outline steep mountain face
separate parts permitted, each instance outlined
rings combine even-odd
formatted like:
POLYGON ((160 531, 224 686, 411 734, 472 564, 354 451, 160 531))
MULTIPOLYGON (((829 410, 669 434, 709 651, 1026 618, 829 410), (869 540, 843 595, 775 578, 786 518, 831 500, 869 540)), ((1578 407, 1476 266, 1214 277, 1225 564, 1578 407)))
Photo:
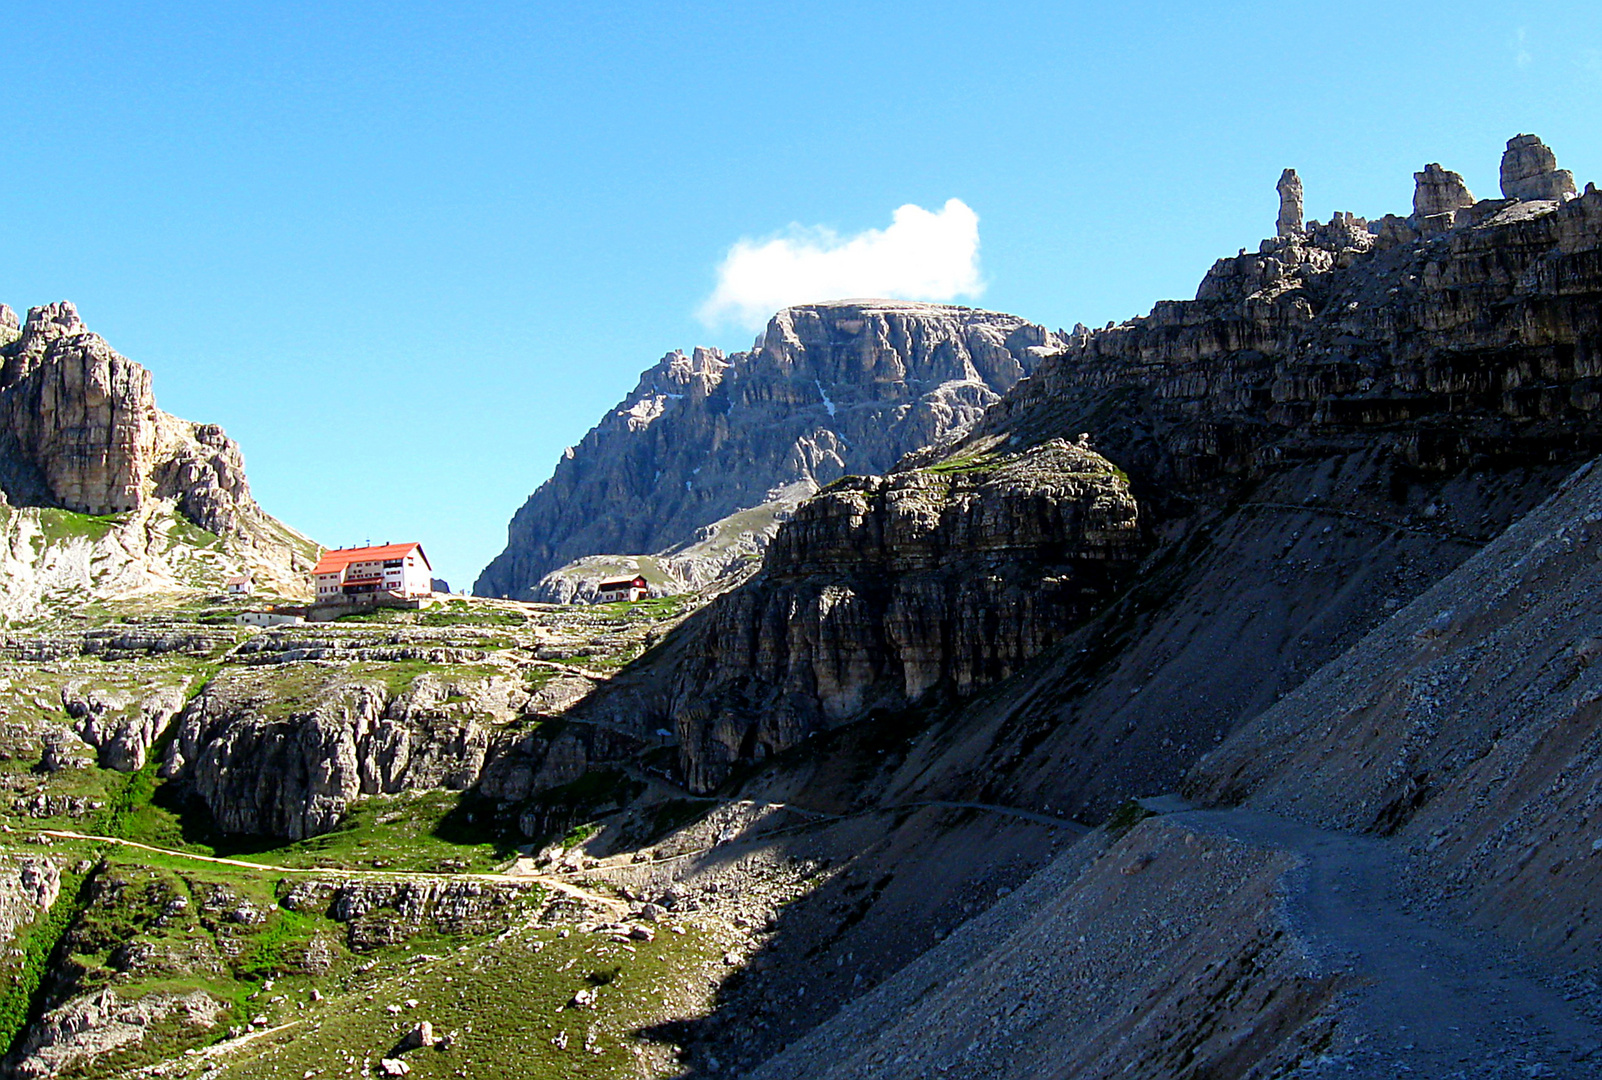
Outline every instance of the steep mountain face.
POLYGON ((694 657, 681 665, 675 681, 671 719, 680 739, 680 764, 692 791, 717 787, 735 762, 762 758, 873 708, 899 709, 942 689, 963 696, 1009 677, 1103 603, 1140 553, 1136 506, 1121 478, 1101 456, 1081 447, 1055 441, 998 461, 965 461, 945 470, 842 479, 809 502, 778 532, 761 577, 710 608, 694 657))
POLYGON ((263 583, 296 595, 315 545, 265 514, 251 498, 238 446, 215 425, 189 423, 157 409, 150 373, 89 331, 69 302, 33 308, 21 327, 8 307, 0 312, 0 478, 6 506, 4 567, 10 599, 2 612, 10 618, 26 614, 48 597, 61 594, 122 595, 152 589, 209 584, 215 588, 224 574, 249 570, 263 583), (213 537, 189 539, 183 529, 196 525, 213 537), (102 520, 60 519, 59 510, 102 520))
POLYGON ((1205 811, 1174 804, 1117 835, 1092 834, 990 911, 755 1071, 760 1080, 800 1077, 921 1077, 947 1064, 969 1076, 1311 1076, 1594 1075, 1598 1031, 1594 972, 1602 930, 1590 909, 1599 881, 1594 822, 1602 791, 1596 702, 1602 694, 1596 670, 1602 471, 1586 465, 1548 501, 1200 761, 1183 786, 1205 811))
POLYGON ((1602 670, 1595 665, 1602 652, 1602 472, 1593 463, 1581 469, 1556 495, 1480 553, 1203 759, 1185 781, 1187 795, 1209 805, 1240 805, 1323 827, 1391 836, 1414 853, 1417 871, 1442 884, 1453 908, 1538 952, 1588 964, 1602 954, 1602 924, 1578 917, 1602 882, 1594 822, 1602 799, 1602 670))
MULTIPOLYGON (((1074 339, 1001 400, 963 441, 911 456, 899 473, 826 491, 781 528, 763 574, 692 620, 653 672, 650 660, 585 707, 612 726, 673 731, 683 779, 699 789, 816 731, 948 686, 962 697, 1041 656, 1027 677, 973 699, 950 724, 950 744, 908 763, 896 789, 1062 808, 1097 821, 1134 792, 1171 789, 1193 760, 1456 566, 1542 499, 1580 459, 1602 447, 1597 378, 1602 327, 1602 193, 1562 200, 1492 200, 1373 224, 1342 214, 1263 241, 1260 252, 1219 261, 1191 301, 1160 303, 1150 316, 1074 339), (1118 597, 1117 573, 1084 591, 1081 604, 1052 609, 1047 571, 1028 522, 1070 552, 1097 552, 1074 527, 982 483, 949 505, 929 495, 954 476, 976 481, 1047 446, 1085 448, 1129 475, 1126 491, 1081 491, 1085 507, 1112 498, 1125 525, 1139 521, 1146 544, 1119 543, 1101 568, 1144 555, 1134 586, 1118 597), (980 520, 992 507, 1019 544, 944 552, 932 561, 950 573, 895 569, 927 551, 919 531, 886 523, 940 521, 952 504, 952 519, 980 520), (987 667, 972 641, 988 641, 1008 662, 987 667), (1013 582, 990 594, 982 580, 1013 582)), ((1081 469, 1067 462, 1036 473, 1033 484, 1081 469)))
MULTIPOLYGON (((774 316, 756 349, 726 357, 714 349, 670 354, 643 375, 637 388, 574 448, 512 519, 507 549, 484 571, 473 590, 479 595, 527 598, 546 574, 582 556, 653 554, 698 541, 698 530, 738 512, 785 499, 793 507, 797 485, 808 493, 849 473, 884 473, 904 454, 961 433, 1059 343, 1045 329, 1008 315, 950 306, 889 301, 845 301, 789 308, 774 316)), ((764 543, 775 520, 748 530, 764 543)))
MULTIPOLYGON (((828 979, 830 949, 792 960, 783 987, 730 996, 720 1024, 703 1028, 709 1056, 741 1055, 760 1077, 1071 1076, 1452 1075, 1469 1059, 1488 1076, 1521 1070, 1578 1078, 1595 1072, 1597 928, 1592 912, 1597 770, 1589 672, 1595 482, 1563 480, 1598 447, 1596 379, 1602 348, 1602 194, 1563 198, 1564 178, 1522 138, 1509 145, 1508 181, 1553 184, 1559 197, 1476 201, 1439 166, 1420 173, 1416 214, 1369 224, 1342 214, 1329 226, 1281 213, 1282 236, 1213 268, 1194 301, 1159 304, 1151 316, 1075 339, 997 406, 963 443, 909 460, 903 473, 1087 431, 1097 451, 1126 472, 1152 549, 1127 590, 1013 676, 911 732, 878 715, 745 781, 741 795, 830 808, 947 805, 1108 823, 1005 900, 867 994, 828 979), (852 1002, 809 1035, 769 1038, 759 1022, 773 1001, 804 993, 852 1002), (1142 817, 1127 800, 1176 789, 1213 808, 1142 817)), ((919 952, 880 923, 877 959, 893 968, 919 952)), ((823 892, 787 912, 779 933, 822 915, 823 892)), ((896 921, 939 918, 933 904, 896 899, 896 921)), ((895 873, 939 873, 928 861, 905 858, 895 873)), ((688 731, 703 738, 725 721, 709 715, 688 731)), ((898 817, 883 843, 911 835, 898 817)))

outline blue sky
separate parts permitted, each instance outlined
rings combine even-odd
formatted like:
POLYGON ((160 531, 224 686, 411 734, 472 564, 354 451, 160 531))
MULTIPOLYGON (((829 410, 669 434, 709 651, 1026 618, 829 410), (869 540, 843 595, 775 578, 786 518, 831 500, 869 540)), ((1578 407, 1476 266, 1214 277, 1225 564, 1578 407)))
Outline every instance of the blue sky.
POLYGON ((0 4, 8 42, 0 88, 11 131, 0 200, 10 226, 0 299, 18 309, 66 297, 116 348, 152 369, 163 409, 223 426, 242 443, 255 493, 268 510, 328 545, 419 538, 452 584, 464 588, 504 543, 506 521, 557 460, 669 348, 747 346, 752 331, 731 314, 702 322, 730 247, 783 234, 822 244, 889 227, 900 206, 938 211, 954 198, 977 215, 979 303, 1059 327, 1143 314, 1156 299, 1189 296, 1210 262, 1272 232, 1279 169, 1299 168, 1312 217, 1408 211, 1414 170, 1438 160, 1490 196, 1504 140, 1524 130, 1541 134, 1580 181, 1602 180, 1602 4, 1404 4, 615 4, 0 4))

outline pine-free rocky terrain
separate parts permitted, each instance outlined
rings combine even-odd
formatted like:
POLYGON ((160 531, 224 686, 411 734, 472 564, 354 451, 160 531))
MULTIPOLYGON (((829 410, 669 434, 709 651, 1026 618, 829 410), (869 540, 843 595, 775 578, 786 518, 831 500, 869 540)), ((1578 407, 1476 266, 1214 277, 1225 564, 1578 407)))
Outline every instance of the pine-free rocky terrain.
POLYGON ((238 449, 219 430, 159 414, 145 374, 55 305, 7 320, 0 412, 9 582, 0 638, 0 1036, 6 1076, 1000 1078, 1595 1077, 1602 1067, 1602 666, 1602 192, 1577 185, 1539 138, 1521 134, 1505 146, 1500 198, 1477 199, 1451 169, 1423 167, 1410 214, 1305 222, 1301 177, 1285 171, 1274 237, 1215 264, 1191 299, 1100 330, 1048 331, 1016 317, 932 304, 848 300, 781 311, 750 353, 669 353, 530 498, 474 596, 267 629, 235 624, 242 607, 301 600, 315 546, 251 502, 238 449), (631 604, 568 604, 617 571, 646 573, 654 596, 631 604), (220 574, 255 571, 266 595, 228 600, 220 574))

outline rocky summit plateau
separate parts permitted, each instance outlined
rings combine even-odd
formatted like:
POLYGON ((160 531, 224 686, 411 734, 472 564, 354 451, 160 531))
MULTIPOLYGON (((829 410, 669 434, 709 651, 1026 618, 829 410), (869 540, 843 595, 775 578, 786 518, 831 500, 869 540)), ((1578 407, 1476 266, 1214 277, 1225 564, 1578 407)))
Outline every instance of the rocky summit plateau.
POLYGON ((467 597, 285 626, 238 625, 205 576, 245 565, 289 589, 308 574, 312 546, 250 502, 236 448, 219 430, 158 413, 148 377, 57 306, 6 319, 0 450, 14 580, 33 590, 0 637, 0 1072, 9 1077, 455 1077, 1199 1080, 1594 1077, 1602 1073, 1602 667, 1602 191, 1578 183, 1538 137, 1506 142, 1497 197, 1477 198, 1453 168, 1423 163, 1406 213, 1307 220, 1307 191, 1338 188, 1340 177, 1264 176, 1263 239, 1215 262, 1193 296, 1100 329, 1049 330, 1013 316, 939 305, 853 299, 784 309, 748 353, 671 353, 565 457, 512 520, 508 546, 467 597), (623 573, 647 577, 647 595, 600 603, 596 584, 623 573))

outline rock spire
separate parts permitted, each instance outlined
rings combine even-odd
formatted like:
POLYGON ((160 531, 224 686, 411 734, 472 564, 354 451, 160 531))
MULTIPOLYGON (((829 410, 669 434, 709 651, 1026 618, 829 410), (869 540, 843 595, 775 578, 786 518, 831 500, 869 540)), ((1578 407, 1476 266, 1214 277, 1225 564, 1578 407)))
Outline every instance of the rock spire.
POLYGON ((1277 184, 1280 202, 1277 224, 1277 236, 1284 237, 1302 233, 1304 216, 1303 186, 1295 169, 1286 168, 1283 172, 1277 184))
POLYGON ((1453 171, 1444 169, 1437 163, 1426 164, 1422 172, 1415 173, 1414 215, 1420 219, 1440 214, 1452 213, 1459 209, 1472 206, 1476 201, 1461 175, 1453 171))
POLYGON ((1557 169, 1555 154, 1537 135, 1519 134, 1508 141, 1500 166, 1500 186, 1504 198, 1524 200, 1559 200, 1576 193, 1576 185, 1571 171, 1557 169))

